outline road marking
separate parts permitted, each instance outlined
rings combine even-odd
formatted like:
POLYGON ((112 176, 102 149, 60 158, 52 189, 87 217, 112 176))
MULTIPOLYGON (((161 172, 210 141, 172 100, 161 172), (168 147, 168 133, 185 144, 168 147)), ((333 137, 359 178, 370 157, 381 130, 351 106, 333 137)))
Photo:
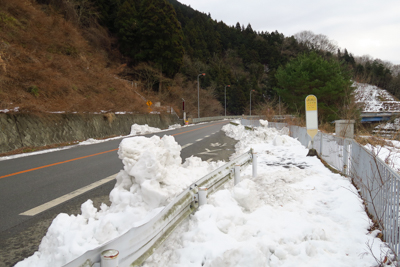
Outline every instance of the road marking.
POLYGON ((203 152, 201 152, 197 154, 210 155, 218 155, 218 153, 212 153, 215 152, 222 150, 223 149, 210 150, 206 148, 205 150, 207 151, 203 152))
POLYGON ((20 215, 30 216, 34 216, 40 213, 60 204, 69 200, 86 192, 90 190, 106 183, 114 179, 118 175, 116 174, 115 174, 108 177, 81 188, 48 202, 29 210, 19 214, 20 215))
POLYGON ((189 143, 181 147, 183 149, 187 147, 188 147, 194 143, 189 143))
POLYGON ((202 141, 203 139, 202 137, 201 139, 197 139, 196 142, 202 141))
POLYGON ((74 161, 91 157, 107 153, 115 151, 119 150, 117 149, 119 148, 115 149, 114 149, 98 153, 85 156, 72 159, 64 161, 51 164, 38 167, 22 171, 14 173, 8 174, 9 175, 0 176, 0 179, 16 175, 33 171, 45 168, 62 164, 74 161))
POLYGON ((206 138, 207 138, 211 135, 207 135, 205 136, 203 137, 206 138))

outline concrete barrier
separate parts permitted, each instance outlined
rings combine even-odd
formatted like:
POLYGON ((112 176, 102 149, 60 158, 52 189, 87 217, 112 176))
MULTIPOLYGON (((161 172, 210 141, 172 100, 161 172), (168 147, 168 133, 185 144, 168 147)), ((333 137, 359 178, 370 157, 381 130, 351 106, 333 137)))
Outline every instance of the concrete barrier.
POLYGON ((40 147, 48 145, 72 142, 78 140, 82 141, 91 138, 100 138, 130 134, 131 125, 136 124, 142 125, 146 124, 152 127, 156 127, 162 129, 166 129, 169 125, 181 123, 179 119, 175 116, 170 114, 115 114, 111 113, 103 114, 58 114, 0 113, 0 153, 9 152, 18 149, 28 147, 40 147))

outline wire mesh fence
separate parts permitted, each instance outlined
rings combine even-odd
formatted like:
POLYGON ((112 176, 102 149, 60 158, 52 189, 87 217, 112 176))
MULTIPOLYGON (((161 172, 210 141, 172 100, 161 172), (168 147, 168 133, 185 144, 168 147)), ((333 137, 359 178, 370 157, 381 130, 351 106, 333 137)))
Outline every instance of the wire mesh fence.
MULTIPOLYGON (((342 138, 337 136, 320 132, 314 137, 313 143, 307 133, 306 128, 286 125, 290 130, 290 136, 297 139, 304 147, 316 149, 321 159, 344 175, 348 176, 357 187, 369 213, 382 231, 383 238, 388 245, 392 253, 398 258, 400 247, 399 215, 400 193, 400 175, 396 172, 375 154, 365 148, 354 140, 342 138)), ((269 122, 268 127, 272 127, 280 129, 284 123, 279 123, 269 122)))

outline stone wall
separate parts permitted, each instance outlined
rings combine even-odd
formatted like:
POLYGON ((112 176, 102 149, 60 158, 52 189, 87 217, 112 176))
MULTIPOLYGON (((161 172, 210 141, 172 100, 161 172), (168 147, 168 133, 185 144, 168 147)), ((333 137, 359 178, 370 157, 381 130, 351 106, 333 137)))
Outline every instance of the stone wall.
POLYGON ((79 140, 85 140, 89 138, 100 138, 112 136, 126 135, 130 133, 131 125, 136 124, 144 125, 144 124, 162 129, 166 129, 169 125, 181 123, 175 115, 155 114, 114 114, 110 113, 106 114, 42 114, 38 115, 32 114, 22 114, 0 113, 0 153, 4 153, 25 147, 37 147, 60 143, 64 143, 79 140))

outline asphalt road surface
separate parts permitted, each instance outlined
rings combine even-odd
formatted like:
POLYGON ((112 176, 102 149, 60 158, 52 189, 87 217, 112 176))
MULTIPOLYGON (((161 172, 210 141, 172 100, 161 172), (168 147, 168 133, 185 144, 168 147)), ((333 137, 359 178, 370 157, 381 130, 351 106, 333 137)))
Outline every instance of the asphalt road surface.
MULTIPOLYGON (((79 145, 63 150, 6 160, 0 160, 0 266, 11 266, 29 256, 36 251, 51 222, 59 213, 80 214, 80 205, 88 199, 92 199, 96 208, 102 203, 109 205, 109 193, 115 185, 114 176, 124 167, 117 154, 118 147, 123 137, 121 138, 91 145, 79 145)), ((184 159, 193 155, 209 161, 223 160, 228 161, 230 156, 233 152, 236 141, 226 136, 220 129, 229 121, 218 121, 150 134, 145 136, 159 135, 157 136, 172 135, 182 147, 181 156, 184 159)))

